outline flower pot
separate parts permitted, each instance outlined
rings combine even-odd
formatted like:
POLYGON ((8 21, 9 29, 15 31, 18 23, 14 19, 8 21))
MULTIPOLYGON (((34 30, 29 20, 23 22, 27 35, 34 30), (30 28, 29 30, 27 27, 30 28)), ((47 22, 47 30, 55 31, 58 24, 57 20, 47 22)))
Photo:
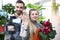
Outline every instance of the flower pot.
POLYGON ((3 34, 5 31, 5 27, 4 26, 0 26, 0 34, 3 34))
POLYGON ((0 40, 4 40, 5 32, 5 27, 4 26, 0 26, 0 40))

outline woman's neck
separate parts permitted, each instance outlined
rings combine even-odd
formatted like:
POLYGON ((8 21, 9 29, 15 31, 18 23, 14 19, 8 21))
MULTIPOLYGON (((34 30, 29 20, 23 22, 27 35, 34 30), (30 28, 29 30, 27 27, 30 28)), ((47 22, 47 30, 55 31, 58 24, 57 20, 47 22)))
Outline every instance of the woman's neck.
POLYGON ((37 23, 37 21, 31 20, 32 23, 37 23))

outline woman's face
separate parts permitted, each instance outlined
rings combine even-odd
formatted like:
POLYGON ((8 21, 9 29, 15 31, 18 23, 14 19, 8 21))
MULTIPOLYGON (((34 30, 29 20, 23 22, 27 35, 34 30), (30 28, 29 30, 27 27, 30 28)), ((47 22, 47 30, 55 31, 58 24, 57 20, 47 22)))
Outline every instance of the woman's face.
POLYGON ((34 10, 35 11, 31 11, 30 14, 30 19, 34 21, 37 21, 39 15, 38 11, 34 10))

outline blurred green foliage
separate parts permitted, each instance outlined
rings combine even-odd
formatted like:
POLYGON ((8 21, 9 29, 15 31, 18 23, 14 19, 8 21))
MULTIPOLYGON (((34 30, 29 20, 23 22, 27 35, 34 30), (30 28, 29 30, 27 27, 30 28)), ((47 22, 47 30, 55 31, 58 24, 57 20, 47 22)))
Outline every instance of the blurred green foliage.
POLYGON ((14 13, 14 9, 15 7, 10 3, 9 3, 5 5, 4 4, 3 9, 10 14, 13 14, 14 13))

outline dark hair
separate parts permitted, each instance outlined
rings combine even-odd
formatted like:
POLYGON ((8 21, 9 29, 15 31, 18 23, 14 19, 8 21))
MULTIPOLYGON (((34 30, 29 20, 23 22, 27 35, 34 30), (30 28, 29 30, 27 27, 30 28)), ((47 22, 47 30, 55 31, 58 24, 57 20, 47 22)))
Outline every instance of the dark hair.
POLYGON ((22 3, 25 7, 25 3, 23 1, 19 0, 17 0, 16 3, 22 3))

